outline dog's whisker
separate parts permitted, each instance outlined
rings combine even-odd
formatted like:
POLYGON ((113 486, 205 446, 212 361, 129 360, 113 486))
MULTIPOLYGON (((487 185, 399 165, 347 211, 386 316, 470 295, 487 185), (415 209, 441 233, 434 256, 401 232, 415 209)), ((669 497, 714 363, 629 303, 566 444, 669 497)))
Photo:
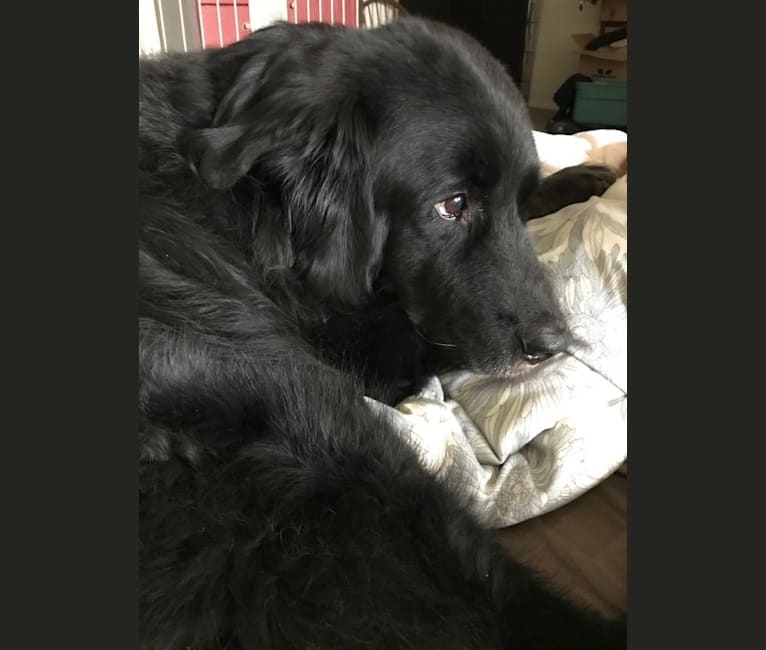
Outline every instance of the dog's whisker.
POLYGON ((580 356, 568 349, 562 351, 562 353, 567 355, 579 362, 593 372, 599 375, 616 388, 622 392, 624 392, 624 389, 618 385, 602 372, 589 363, 580 356))
POLYGON ((454 348, 459 347, 455 344, 438 342, 432 340, 424 335, 418 328, 412 319, 410 319, 414 330, 417 334, 427 342, 433 345, 444 347, 450 347, 454 348))

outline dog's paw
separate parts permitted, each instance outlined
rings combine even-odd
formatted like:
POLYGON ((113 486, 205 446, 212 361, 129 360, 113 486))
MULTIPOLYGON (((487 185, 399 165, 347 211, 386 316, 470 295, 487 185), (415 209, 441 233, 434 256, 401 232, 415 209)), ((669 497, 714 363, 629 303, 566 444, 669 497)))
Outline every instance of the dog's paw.
POLYGON ((616 169, 607 165, 597 164, 583 165, 583 173, 590 177, 592 185, 592 191, 590 196, 600 196, 618 180, 618 173, 616 169))
POLYGON ((565 168, 559 172, 561 176, 561 182, 565 182, 571 187, 571 191, 578 194, 583 202, 592 196, 601 196, 618 178, 616 169, 605 164, 587 163, 565 168))
POLYGON ((538 189, 528 202, 526 211, 528 220, 551 214, 568 205, 584 202, 593 196, 601 196, 618 178, 617 170, 608 165, 592 163, 587 163, 564 168, 544 179, 538 189))

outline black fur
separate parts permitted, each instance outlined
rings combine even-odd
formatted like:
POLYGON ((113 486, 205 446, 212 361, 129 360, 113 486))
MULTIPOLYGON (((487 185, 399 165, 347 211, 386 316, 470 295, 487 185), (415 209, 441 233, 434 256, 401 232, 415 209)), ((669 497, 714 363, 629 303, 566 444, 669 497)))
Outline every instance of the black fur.
POLYGON ((539 165, 522 99, 503 69, 475 41, 451 28, 414 19, 367 32, 323 25, 276 25, 225 49, 141 61, 139 75, 139 274, 140 636, 144 650, 395 649, 508 649, 623 648, 625 627, 602 621, 547 592, 529 572, 504 555, 468 513, 466 505, 428 474, 386 421, 365 405, 365 394, 393 404, 428 374, 457 366, 501 375, 567 347, 568 331, 526 234, 524 205, 538 186, 539 165), (467 211, 455 222, 442 219, 433 206, 459 193, 466 195, 467 211))

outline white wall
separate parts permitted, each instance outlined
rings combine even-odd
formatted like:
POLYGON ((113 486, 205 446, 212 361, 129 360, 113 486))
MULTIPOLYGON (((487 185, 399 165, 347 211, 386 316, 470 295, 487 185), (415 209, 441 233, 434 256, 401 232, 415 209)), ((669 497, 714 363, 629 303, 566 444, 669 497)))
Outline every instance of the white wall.
POLYGON ((154 0, 139 0, 139 55, 144 54, 152 54, 160 52, 162 50, 154 2, 154 0))
POLYGON ((249 8, 251 31, 267 26, 274 22, 287 19, 287 5, 286 0, 249 0, 249 8))
POLYGON ((529 98, 529 106, 552 109, 558 108, 551 97, 567 78, 576 72, 579 58, 576 45, 571 37, 572 33, 583 33, 590 32, 597 36, 599 29, 600 2, 594 5, 588 0, 583 0, 580 11, 580 0, 537 0, 542 2, 531 79, 529 98))

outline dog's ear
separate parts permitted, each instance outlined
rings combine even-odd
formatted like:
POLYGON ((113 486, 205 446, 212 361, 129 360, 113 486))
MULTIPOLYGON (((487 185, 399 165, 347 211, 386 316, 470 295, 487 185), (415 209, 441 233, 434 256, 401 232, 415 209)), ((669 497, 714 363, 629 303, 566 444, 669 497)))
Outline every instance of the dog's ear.
POLYGON ((364 108, 356 98, 349 95, 331 109, 315 107, 302 119, 293 123, 292 143, 282 150, 281 173, 284 181, 283 204, 288 212, 292 229, 291 235, 296 257, 296 267, 315 287, 332 293, 345 302, 357 305, 370 290, 382 260, 384 244, 388 233, 387 219, 374 211, 372 158, 374 144, 372 128, 364 108))
POLYGON ((351 304, 359 304, 369 291, 380 264, 387 232, 386 219, 374 211, 371 165, 375 125, 358 91, 358 83, 345 74, 346 66, 328 61, 319 74, 306 69, 306 56, 293 47, 264 65, 252 61, 246 64, 219 106, 212 128, 197 131, 191 138, 189 151, 199 174, 210 186, 220 189, 231 188, 246 175, 254 177, 261 185, 279 189, 291 246, 293 270, 305 278, 316 291, 351 304))
POLYGON ((186 155, 192 167, 207 184, 216 189, 229 189, 247 174, 253 165, 267 151, 270 137, 276 134, 269 131, 269 109, 277 103, 275 94, 280 95, 280 75, 287 82, 294 66, 295 52, 301 52, 320 35, 313 25, 294 25, 279 23, 262 29, 253 35, 226 48, 211 51, 207 65, 213 84, 221 94, 209 127, 188 133, 184 145, 186 155))
POLYGON ((230 124, 225 126, 197 130, 187 138, 186 153, 193 167, 206 184, 215 189, 229 189, 247 174, 261 152, 261 138, 256 138, 244 124, 230 124))

